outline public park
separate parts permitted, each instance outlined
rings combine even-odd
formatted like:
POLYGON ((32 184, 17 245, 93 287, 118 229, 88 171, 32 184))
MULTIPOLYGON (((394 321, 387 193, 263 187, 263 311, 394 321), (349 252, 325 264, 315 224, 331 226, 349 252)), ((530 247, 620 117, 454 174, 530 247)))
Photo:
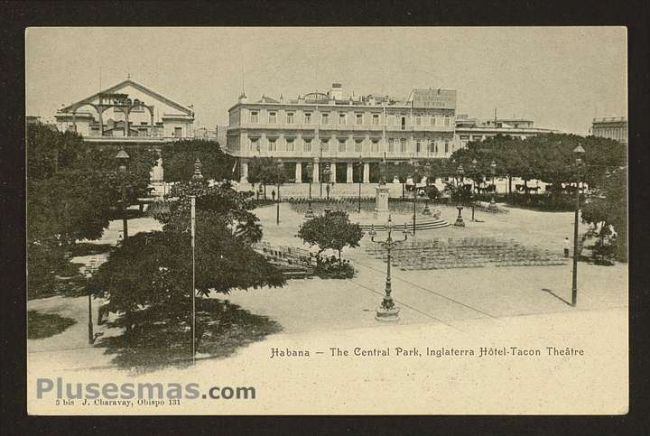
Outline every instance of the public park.
POLYGON ((30 362, 65 368, 111 368, 139 372, 191 367, 195 363, 236 357, 253 344, 274 338, 309 337, 361 329, 435 329, 441 326, 462 330, 468 323, 596 313, 627 308, 627 209, 625 148, 614 140, 556 133, 524 140, 500 136, 468 145, 447 159, 379 165, 379 183, 337 185, 325 183, 290 184, 281 161, 264 160, 251 165, 248 185, 241 185, 236 162, 215 144, 198 141, 177 142, 156 150, 117 147, 92 150, 77 133, 63 133, 39 125, 28 127, 28 350, 30 362), (167 181, 164 196, 152 198, 149 171, 161 155, 167 181))

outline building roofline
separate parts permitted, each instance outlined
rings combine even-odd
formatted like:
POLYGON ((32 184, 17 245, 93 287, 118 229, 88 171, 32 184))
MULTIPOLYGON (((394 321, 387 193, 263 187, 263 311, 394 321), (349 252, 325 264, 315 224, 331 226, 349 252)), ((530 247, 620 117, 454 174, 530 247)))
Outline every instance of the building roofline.
POLYGON ((98 92, 86 98, 80 100, 57 111, 58 112, 68 112, 81 103, 88 103, 102 94, 111 93, 125 86, 130 85, 144 93, 152 97, 156 98, 173 107, 189 115, 194 116, 194 111, 188 107, 180 104, 158 93, 131 79, 127 79, 115 85, 98 92))

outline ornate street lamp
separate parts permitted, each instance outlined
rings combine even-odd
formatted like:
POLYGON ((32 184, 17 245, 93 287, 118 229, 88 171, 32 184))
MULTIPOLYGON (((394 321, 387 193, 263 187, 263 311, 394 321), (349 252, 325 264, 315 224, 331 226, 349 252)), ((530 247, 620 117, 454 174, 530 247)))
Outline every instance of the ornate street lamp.
POLYGON ((392 291, 391 278, 391 250, 397 245, 407 240, 409 232, 405 223, 404 225, 403 234, 404 238, 401 240, 392 240, 392 224, 391 215, 389 214, 387 226, 387 239, 383 241, 376 241, 375 237, 377 233, 372 225, 369 234, 373 243, 378 243, 387 250, 387 269, 385 285, 385 294, 381 304, 377 309, 375 319, 379 321, 399 321, 399 307, 396 306, 391 295, 392 291))
POLYGON ((497 163, 493 160, 490 165, 490 167, 492 178, 492 189, 493 187, 492 195, 489 206, 489 209, 493 211, 496 210, 496 206, 495 195, 496 191, 495 178, 497 163))
POLYGON ((571 304, 574 308, 577 303, 577 283, 578 249, 578 229, 580 205, 580 191, 579 187, 581 178, 581 173, 583 161, 583 157, 585 154, 585 149, 579 144, 573 151, 575 158, 576 173, 577 177, 576 186, 576 191, 574 221, 574 236, 572 282, 572 293, 571 304))
POLYGON ((116 154, 115 158, 118 163, 118 167, 120 174, 121 204, 122 208, 123 220, 123 239, 125 242, 128 238, 128 233, 126 189, 125 179, 127 174, 127 167, 130 157, 123 148, 116 154))
POLYGON ((462 205, 462 201, 464 190, 464 183, 463 185, 464 177, 464 169, 461 163, 458 167, 457 171, 459 183, 457 186, 457 190, 458 200, 460 204, 457 204, 456 208, 458 209, 458 215, 456 220, 453 226, 461 227, 465 226, 462 216, 462 211, 463 207, 462 205), (459 185, 460 185, 460 191, 459 189, 459 185))

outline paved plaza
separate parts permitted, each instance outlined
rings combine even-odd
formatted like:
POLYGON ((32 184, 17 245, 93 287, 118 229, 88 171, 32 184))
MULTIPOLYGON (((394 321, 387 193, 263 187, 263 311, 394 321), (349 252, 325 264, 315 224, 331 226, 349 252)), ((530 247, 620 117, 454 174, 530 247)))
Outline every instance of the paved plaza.
MULTIPOLYGON (((424 328, 438 329, 473 336, 486 328, 499 329, 505 320, 510 324, 526 317, 534 317, 542 326, 548 317, 548 328, 553 329, 552 321, 560 314, 584 317, 597 312, 627 313, 627 264, 605 267, 580 262, 578 278, 578 304, 576 308, 569 306, 571 283, 571 262, 558 266, 535 266, 464 268, 440 270, 402 270, 393 267, 393 297, 401 309, 399 325, 392 325, 397 329, 420 325, 424 328)), ((228 295, 218 295, 213 298, 226 299, 252 313, 269 317, 280 324, 283 330, 277 337, 317 337, 339 331, 355 332, 359 329, 391 329, 375 320, 375 311, 383 296, 386 266, 383 261, 368 254, 364 247, 371 243, 365 235, 359 248, 343 250, 343 256, 351 260, 358 272, 352 280, 324 280, 319 278, 291 280, 282 288, 238 290, 228 295)), ((465 228, 449 227, 419 231, 413 239, 420 241, 436 238, 492 237, 513 239, 526 246, 561 252, 563 239, 572 229, 572 213, 544 212, 507 208, 508 212, 499 214, 476 211, 475 218, 481 222, 472 222, 467 218, 465 228)), ((110 368, 110 356, 103 354, 103 349, 89 346, 86 339, 87 301, 85 297, 71 298, 53 297, 30 301, 27 308, 74 318, 78 323, 62 333, 46 339, 27 341, 31 365, 47 363, 54 352, 57 356, 56 363, 65 368, 110 368)), ((295 236, 303 217, 292 210, 289 204, 280 205, 280 225, 276 225, 276 205, 256 209, 264 228, 264 240, 272 244, 308 248, 295 236)), ((130 233, 160 229, 160 224, 151 218, 138 218, 129 221, 130 233)), ((117 243, 121 222, 114 220, 98 243, 117 243)), ((458 212, 454 207, 436 206, 441 212, 440 218, 452 222, 458 212)), ((96 333, 106 336, 120 334, 114 329, 96 325, 96 333)), ((411 222, 412 215, 398 214, 392 216, 395 223, 411 222)), ((382 219, 366 213, 360 216, 352 212, 350 220, 382 219)), ((80 263, 89 263, 90 256, 72 259, 80 263)), ((94 300, 95 317, 102 301, 94 300)))
MULTIPOLYGON (((444 323, 451 326, 463 320, 482 318, 489 320, 504 317, 571 311, 619 308, 627 307, 627 264, 618 264, 612 267, 597 266, 581 262, 578 271, 578 308, 573 308, 561 299, 570 300, 571 282, 571 262, 561 266, 499 267, 404 271, 393 267, 393 297, 401 308, 400 323, 444 323)), ((370 327, 377 324, 373 316, 384 292, 386 264, 365 252, 363 246, 371 243, 365 235, 360 248, 343 250, 343 256, 351 260, 359 273, 351 280, 291 280, 284 288, 237 291, 223 297, 256 313, 273 317, 290 333, 336 328, 370 327)), ((538 212, 508 207, 508 213, 497 214, 475 211, 475 218, 483 221, 471 223, 465 211, 466 228, 458 228, 453 226, 417 232, 415 240, 475 237, 497 237, 503 239, 514 239, 524 245, 562 253, 564 237, 571 234, 574 215, 570 212, 538 212)), ((303 246, 295 234, 302 217, 291 210, 288 204, 281 204, 281 225, 275 225, 276 207, 271 205, 256 211, 264 225, 264 239, 276 244, 303 246)), ((435 206, 441 210, 441 218, 453 222, 457 213, 454 207, 435 206)), ((398 224, 411 222, 412 214, 393 215, 393 221, 398 224)), ((352 212, 350 219, 355 222, 358 215, 352 212)))

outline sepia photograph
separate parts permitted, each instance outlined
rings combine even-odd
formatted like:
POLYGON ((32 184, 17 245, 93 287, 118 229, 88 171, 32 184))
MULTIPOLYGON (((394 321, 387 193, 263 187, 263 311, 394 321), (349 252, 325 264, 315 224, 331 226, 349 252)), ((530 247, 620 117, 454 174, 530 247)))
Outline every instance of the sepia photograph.
POLYGON ((629 410, 628 183, 628 29, 619 26, 512 27, 28 27, 25 32, 27 409, 30 415, 622 415, 629 410))

